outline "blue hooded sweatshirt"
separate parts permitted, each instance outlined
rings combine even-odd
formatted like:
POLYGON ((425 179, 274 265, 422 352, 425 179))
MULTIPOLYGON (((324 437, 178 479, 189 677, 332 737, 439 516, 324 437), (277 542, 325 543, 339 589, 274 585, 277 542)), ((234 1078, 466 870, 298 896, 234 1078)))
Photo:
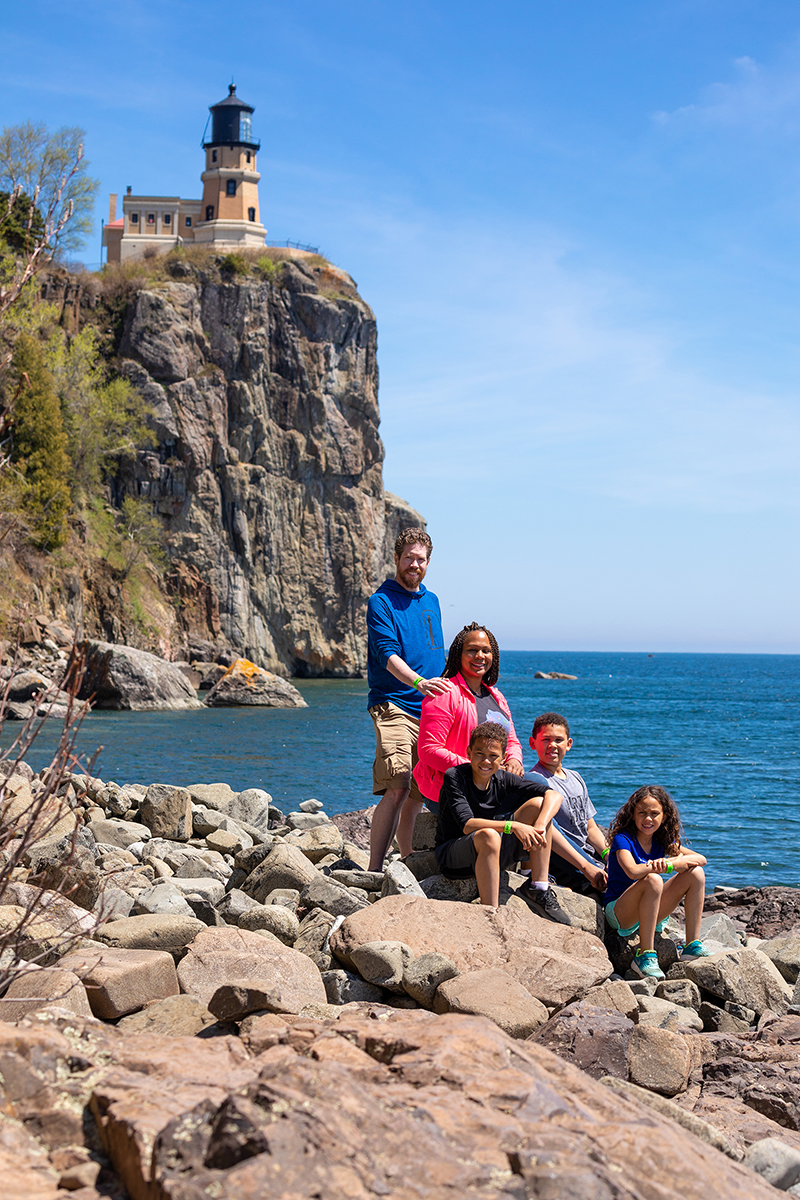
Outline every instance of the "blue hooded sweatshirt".
POLYGON ((425 679, 440 676, 445 664, 444 643, 439 602, 437 597, 422 584, 416 592, 409 591, 393 579, 387 579, 369 600, 367 610, 368 644, 368 679, 370 686, 367 708, 389 701, 418 719, 421 714, 422 695, 413 688, 402 684, 385 667, 391 654, 397 655, 412 669, 425 679))

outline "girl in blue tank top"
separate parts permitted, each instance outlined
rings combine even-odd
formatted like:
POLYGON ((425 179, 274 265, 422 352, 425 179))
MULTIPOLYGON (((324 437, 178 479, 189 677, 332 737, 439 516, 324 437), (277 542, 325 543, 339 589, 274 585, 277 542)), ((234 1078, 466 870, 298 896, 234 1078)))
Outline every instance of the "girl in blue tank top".
POLYGON ((659 786, 646 786, 635 791, 613 820, 609 830, 608 883, 603 900, 607 922, 624 938, 640 930, 640 945, 632 966, 639 975, 664 979, 654 948, 655 932, 663 930, 671 913, 683 899, 686 919, 686 945, 680 956, 685 960, 694 960, 708 954, 699 937, 705 892, 704 857, 682 846, 680 820, 677 808, 668 792, 659 786))

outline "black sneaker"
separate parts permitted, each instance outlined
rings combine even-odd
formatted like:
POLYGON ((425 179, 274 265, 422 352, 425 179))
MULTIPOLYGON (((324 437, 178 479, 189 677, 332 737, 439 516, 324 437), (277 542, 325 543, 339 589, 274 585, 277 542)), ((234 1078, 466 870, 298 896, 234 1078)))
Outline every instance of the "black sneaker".
POLYGON ((528 880, 519 889, 517 893, 526 901, 533 912, 542 917, 553 922, 568 926, 573 925, 569 916, 561 907, 552 886, 545 889, 534 888, 528 880))

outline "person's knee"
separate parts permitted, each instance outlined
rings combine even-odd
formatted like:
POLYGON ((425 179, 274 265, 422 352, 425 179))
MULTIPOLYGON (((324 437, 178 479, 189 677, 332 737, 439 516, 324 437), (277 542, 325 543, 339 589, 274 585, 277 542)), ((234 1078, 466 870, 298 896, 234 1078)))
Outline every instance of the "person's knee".
POLYGON ((644 882, 646 889, 660 896, 663 890, 663 880, 659 874, 651 874, 644 877, 644 882))
POLYGON ((701 891, 704 895, 705 891, 705 873, 702 867, 697 866, 689 873, 692 877, 691 884, 696 891, 701 891))
POLYGON ((495 855, 499 856, 502 840, 501 834, 497 831, 492 829, 482 829, 475 832, 473 839, 474 846, 478 855, 495 855))

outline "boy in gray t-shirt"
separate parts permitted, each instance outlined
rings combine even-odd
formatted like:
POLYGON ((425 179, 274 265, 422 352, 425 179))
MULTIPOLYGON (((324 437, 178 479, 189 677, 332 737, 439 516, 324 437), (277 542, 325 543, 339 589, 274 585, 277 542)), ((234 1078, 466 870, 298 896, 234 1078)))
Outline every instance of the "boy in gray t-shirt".
POLYGON ((550 865, 550 876, 557 884, 588 895, 604 891, 607 879, 602 860, 606 849, 605 836, 594 820, 596 810, 589 797, 585 782, 579 773, 563 767, 563 758, 572 746, 568 722, 560 714, 549 712, 536 718, 529 744, 537 755, 537 764, 525 774, 527 778, 545 782, 563 796, 562 804, 552 824, 553 838, 550 865))

